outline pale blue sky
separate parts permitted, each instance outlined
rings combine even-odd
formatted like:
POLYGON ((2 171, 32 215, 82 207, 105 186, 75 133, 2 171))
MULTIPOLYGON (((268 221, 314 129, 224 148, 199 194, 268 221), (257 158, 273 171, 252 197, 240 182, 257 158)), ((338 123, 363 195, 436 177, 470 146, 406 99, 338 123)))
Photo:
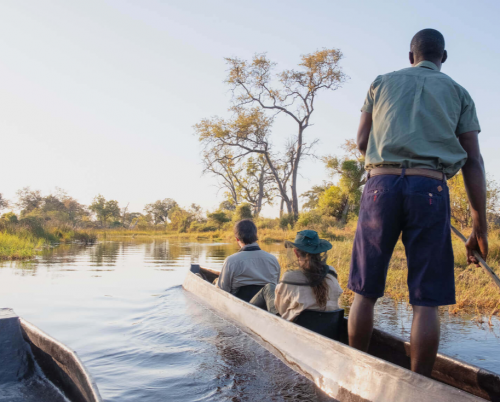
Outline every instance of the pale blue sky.
MULTIPOLYGON (((338 91, 321 94, 313 120, 314 126, 306 131, 308 139, 319 138, 318 156, 340 152, 339 145, 356 134, 360 108, 371 81, 378 75, 408 66, 407 56, 410 39, 419 29, 433 27, 445 35, 449 57, 442 70, 466 88, 475 100, 482 129, 481 144, 488 172, 494 175, 500 168, 497 156, 500 143, 495 127, 500 113, 496 110, 500 89, 498 77, 500 28, 497 20, 500 10, 498 1, 319 1, 268 0, 264 1, 153 0, 77 1, 4 0, 0 6, 0 192, 12 199, 19 187, 30 186, 46 193, 59 187, 86 204, 99 193, 139 212, 147 202, 169 197, 186 206, 193 202, 213 210, 223 198, 217 194, 214 179, 201 176, 200 151, 192 126, 205 117, 227 114, 230 96, 223 82, 226 70, 224 57, 251 58, 254 53, 264 52, 282 68, 293 68, 301 55, 323 48, 340 48, 345 56, 342 66, 351 79, 338 91)), ((311 160, 303 163, 298 191, 303 192, 327 178, 322 164, 311 160)), ((275 128, 276 145, 288 136, 293 127, 280 120, 275 128)), ((266 208, 267 215, 273 215, 276 209, 266 208)))

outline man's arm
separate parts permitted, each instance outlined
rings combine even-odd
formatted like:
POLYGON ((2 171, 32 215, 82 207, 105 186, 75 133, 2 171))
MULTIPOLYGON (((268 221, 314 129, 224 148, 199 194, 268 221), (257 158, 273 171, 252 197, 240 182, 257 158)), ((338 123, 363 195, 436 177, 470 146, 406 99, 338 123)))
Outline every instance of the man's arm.
POLYGON ((372 113, 367 112, 363 111, 361 115, 360 122, 357 135, 357 144, 359 149, 363 156, 366 156, 366 152, 370 133, 372 125, 372 113))
POLYGON ((226 259, 221 270, 218 281, 217 282, 217 287, 221 288, 221 289, 231 293, 232 279, 234 267, 230 267, 228 261, 228 259, 226 259))
POLYGON ((478 265, 478 261, 474 256, 473 252, 476 251, 486 260, 488 253, 487 227, 486 206, 486 179, 483 159, 480 152, 478 137, 478 131, 465 132, 458 137, 461 145, 468 155, 468 159, 462 169, 465 186, 471 209, 473 224, 473 230, 466 244, 468 263, 473 263, 478 265))

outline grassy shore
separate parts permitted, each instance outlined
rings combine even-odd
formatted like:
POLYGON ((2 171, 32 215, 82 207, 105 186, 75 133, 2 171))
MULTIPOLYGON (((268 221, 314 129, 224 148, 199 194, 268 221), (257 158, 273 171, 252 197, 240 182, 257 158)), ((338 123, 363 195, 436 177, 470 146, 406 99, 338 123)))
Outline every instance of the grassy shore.
MULTIPOLYGON (((453 245, 455 261, 456 304, 448 307, 449 312, 453 314, 462 313, 476 313, 478 317, 500 315, 500 290, 482 268, 467 264, 466 254, 464 245, 459 239, 454 237, 453 245)), ((352 227, 344 230, 332 230, 330 234, 338 239, 332 241, 333 247, 328 256, 328 263, 336 268, 339 276, 339 281, 344 291, 341 302, 345 305, 350 305, 354 297, 354 293, 347 288, 354 233, 352 227)), ((409 301, 407 283, 407 269, 406 258, 403 244, 399 241, 395 249, 390 265, 387 277, 385 295, 396 301, 409 301)), ((490 254, 488 260, 489 265, 500 275, 500 231, 495 231, 490 234, 490 254)), ((296 268, 296 264, 288 253, 283 253, 280 257, 280 264, 284 271, 296 268)))
POLYGON ((26 238, 22 238, 14 234, 10 234, 5 232, 0 234, 0 260, 7 260, 5 259, 13 260, 30 259, 36 254, 36 250, 41 248, 46 244, 44 239, 26 238))
POLYGON ((0 260, 24 260, 32 258, 45 247, 60 243, 78 242, 86 244, 91 244, 97 240, 97 235, 94 231, 88 230, 77 230, 67 227, 57 227, 47 228, 22 225, 4 225, 0 229, 0 260))
MULTIPOLYGON (((455 255, 455 262, 456 304, 448 308, 451 313, 466 312, 475 312, 488 315, 498 314, 500 310, 500 291, 482 268, 467 265, 464 245, 458 239, 454 239, 453 244, 455 255)), ((408 300, 407 275, 407 269, 406 258, 403 245, 400 241, 396 247, 389 269, 386 284, 386 295, 395 300, 408 300)), ((347 240, 335 247, 330 256, 330 263, 338 268, 340 280, 346 290, 343 296, 346 302, 350 304, 354 296, 353 292, 346 288, 349 272, 350 252, 352 248, 352 240, 347 240)), ((500 243, 498 239, 492 239, 491 246, 493 252, 489 262, 498 273, 499 259, 493 255, 500 249, 500 243)))
MULTIPOLYGON (((110 238, 170 238, 196 241, 197 240, 211 240, 215 241, 219 240, 234 240, 234 234, 232 230, 224 230, 209 232, 196 232, 180 233, 175 231, 157 230, 152 230, 144 231, 138 230, 114 229, 103 229, 96 232, 99 238, 105 239, 110 238)), ((259 240, 265 242, 275 242, 293 239, 296 233, 296 230, 267 229, 259 229, 259 240)))

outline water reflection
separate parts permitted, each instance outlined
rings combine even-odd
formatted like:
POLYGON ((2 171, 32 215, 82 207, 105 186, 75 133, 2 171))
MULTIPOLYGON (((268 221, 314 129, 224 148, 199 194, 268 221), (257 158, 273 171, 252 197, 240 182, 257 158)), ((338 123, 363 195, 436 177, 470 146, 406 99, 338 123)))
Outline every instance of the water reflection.
MULTIPOLYGON (((237 251, 237 244, 179 241, 164 239, 137 239, 126 241, 106 241, 91 246, 65 245, 47 250, 34 262, 0 262, 0 307, 12 307, 19 314, 77 351, 94 375, 106 401, 227 401, 260 400, 321 401, 325 398, 310 382, 294 372, 246 335, 187 294, 180 286, 191 263, 201 263, 215 268, 220 267, 227 256, 237 251)), ((451 316, 443 310, 441 351, 493 371, 500 372, 500 355, 491 352, 500 346, 500 322, 494 318, 492 331, 486 324, 479 325, 469 316, 451 316)), ((408 340, 411 326, 411 309, 383 298, 376 308, 376 326, 408 340)), ((285 251, 282 244, 261 244, 262 248, 276 255, 285 251)))
POLYGON ((90 256, 90 262, 92 266, 115 266, 117 260, 120 254, 123 254, 123 250, 126 246, 126 243, 110 242, 103 242, 97 244, 90 249, 89 258, 90 256))
MULTIPOLYGON (((500 344, 500 320, 493 318, 492 322, 493 326, 489 326, 486 320, 481 323, 477 321, 477 317, 469 314, 453 315, 449 313, 447 308, 441 308, 440 312, 441 326, 441 336, 439 352, 495 372, 500 373, 500 354, 491 352, 497 350, 500 344)), ((375 326, 402 338, 408 340, 410 336, 412 319, 412 311, 411 306, 405 303, 394 303, 391 299, 383 298, 376 305, 375 326)))

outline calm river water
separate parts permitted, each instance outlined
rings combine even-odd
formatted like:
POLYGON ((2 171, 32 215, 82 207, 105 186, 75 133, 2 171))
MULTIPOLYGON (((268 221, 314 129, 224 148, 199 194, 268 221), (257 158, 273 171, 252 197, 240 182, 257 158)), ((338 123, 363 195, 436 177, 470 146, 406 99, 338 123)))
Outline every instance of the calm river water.
MULTIPOLYGON (((0 262, 0 307, 12 307, 18 314, 76 351, 92 373, 105 401, 321 401, 328 400, 312 383, 294 372, 242 331, 221 318, 180 287, 192 261, 217 268, 221 266, 224 258, 238 250, 235 244, 213 243, 197 243, 167 240, 127 241, 105 241, 92 246, 64 245, 47 251, 34 262, 0 262)), ((449 316, 444 312, 440 351, 496 372, 500 373, 500 321, 493 319, 493 327, 473 321, 471 316, 449 316)), ((398 306, 388 300, 382 300, 377 307, 376 326, 408 339, 412 312, 402 304, 398 306)), ((282 251, 282 244, 262 245, 267 251, 278 253, 282 251)))

